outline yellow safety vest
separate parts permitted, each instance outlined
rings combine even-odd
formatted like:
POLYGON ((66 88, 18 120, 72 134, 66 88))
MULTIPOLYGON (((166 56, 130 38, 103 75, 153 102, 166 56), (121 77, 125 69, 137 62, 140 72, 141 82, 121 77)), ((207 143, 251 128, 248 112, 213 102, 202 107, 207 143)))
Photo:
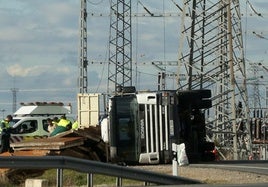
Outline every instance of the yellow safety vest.
POLYGON ((71 124, 70 120, 64 119, 60 119, 60 120, 57 125, 60 126, 66 127, 70 124, 71 124))
POLYGON ((7 129, 10 128, 10 125, 8 121, 4 120, 1 121, 0 131, 1 133, 3 129, 7 129))
POLYGON ((75 121, 72 126, 72 129, 77 130, 78 128, 78 121, 75 121))

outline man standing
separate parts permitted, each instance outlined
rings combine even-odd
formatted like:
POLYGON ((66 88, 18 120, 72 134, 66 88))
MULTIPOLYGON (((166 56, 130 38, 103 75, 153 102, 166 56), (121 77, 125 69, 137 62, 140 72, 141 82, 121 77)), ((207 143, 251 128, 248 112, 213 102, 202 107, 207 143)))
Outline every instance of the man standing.
POLYGON ((0 128, 0 134, 1 132, 0 138, 1 142, 0 149, 0 153, 2 153, 6 151, 13 152, 13 151, 10 147, 10 133, 11 129, 10 122, 13 119, 11 115, 7 115, 7 117, 1 121, 0 128))

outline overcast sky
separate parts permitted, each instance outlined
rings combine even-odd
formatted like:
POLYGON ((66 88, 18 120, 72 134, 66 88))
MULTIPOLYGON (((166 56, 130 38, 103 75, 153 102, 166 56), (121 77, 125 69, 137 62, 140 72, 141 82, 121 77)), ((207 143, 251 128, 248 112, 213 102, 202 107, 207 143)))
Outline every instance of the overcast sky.
MULTIPOLYGON (((17 109, 20 102, 51 101, 57 101, 76 105, 78 66, 79 22, 80 4, 80 0, 0 0, 0 61, 1 65, 0 72, 0 110, 6 110, 0 114, 5 115, 12 112, 13 95, 11 90, 17 90, 17 109)), ((151 18, 147 16, 133 18, 133 53, 133 60, 136 62, 145 62, 170 60, 172 61, 177 59, 179 39, 178 35, 180 17, 174 16, 164 18, 151 18)), ((246 57, 251 62, 261 62, 267 66, 268 38, 268 22, 267 18, 268 14, 268 2, 264 0, 252 0, 250 1, 256 11, 262 14, 263 17, 257 16, 252 9, 245 4, 246 0, 243 0, 241 4, 241 12, 244 14, 242 23, 244 28, 246 57), (262 37, 252 34, 253 31, 262 37)), ((108 56, 109 24, 109 0, 88 0, 88 12, 95 15, 88 17, 88 57, 89 61, 98 61, 107 62, 108 56)), ((107 79, 106 75, 108 71, 106 66, 97 63, 88 65, 89 92, 106 92, 107 79)), ((141 0, 139 4, 133 8, 132 13, 145 13, 142 5, 146 6, 149 10, 155 13, 170 12, 174 13, 179 12, 172 0, 141 0)), ((141 89, 151 88, 156 89, 157 76, 158 68, 147 66, 143 66, 138 69, 137 85, 141 89), (140 81, 141 77, 144 80, 150 79, 153 81, 140 81)), ((175 82, 169 85, 169 89, 176 89, 175 82)), ((181 0, 173 0, 177 3, 181 0)))

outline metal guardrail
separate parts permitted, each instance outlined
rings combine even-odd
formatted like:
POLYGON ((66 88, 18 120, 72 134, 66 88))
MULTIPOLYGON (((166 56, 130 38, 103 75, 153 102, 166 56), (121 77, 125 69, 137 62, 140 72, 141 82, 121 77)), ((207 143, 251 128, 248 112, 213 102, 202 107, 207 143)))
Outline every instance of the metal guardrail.
POLYGON ((57 186, 62 187, 63 183, 62 181, 63 169, 71 169, 88 174, 88 179, 87 186, 93 186, 92 180, 93 174, 100 174, 104 175, 117 177, 119 179, 117 185, 118 186, 122 186, 122 178, 130 179, 139 181, 143 181, 146 183, 152 183, 158 185, 166 185, 189 184, 201 184, 200 181, 190 179, 182 177, 163 174, 132 168, 130 168, 113 164, 94 161, 65 156, 46 156, 42 157, 28 156, 13 156, 9 157, 0 157, 0 168, 25 169, 57 169, 57 186))

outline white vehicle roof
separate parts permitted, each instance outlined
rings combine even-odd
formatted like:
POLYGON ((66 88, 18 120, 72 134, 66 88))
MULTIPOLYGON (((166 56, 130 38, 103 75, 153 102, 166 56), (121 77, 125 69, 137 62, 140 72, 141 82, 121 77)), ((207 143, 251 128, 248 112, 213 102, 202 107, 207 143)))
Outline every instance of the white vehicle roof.
POLYGON ((22 103, 21 105, 22 105, 14 114, 15 116, 32 115, 59 115, 70 114, 71 112, 71 106, 65 106, 61 103, 51 103, 40 102, 36 103, 32 103, 26 104, 22 103))

